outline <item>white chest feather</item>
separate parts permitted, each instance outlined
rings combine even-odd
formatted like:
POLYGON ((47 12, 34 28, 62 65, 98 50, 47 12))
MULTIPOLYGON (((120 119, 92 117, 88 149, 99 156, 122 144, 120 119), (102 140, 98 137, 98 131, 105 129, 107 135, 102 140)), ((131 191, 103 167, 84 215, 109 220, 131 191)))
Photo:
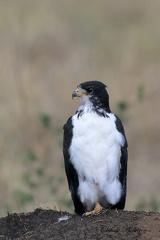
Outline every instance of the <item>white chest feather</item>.
POLYGON ((74 166, 78 172, 80 177, 85 177, 91 181, 96 180, 94 181, 99 181, 101 177, 105 176, 108 181, 113 181, 117 176, 119 172, 120 148, 124 143, 124 139, 121 133, 117 131, 115 123, 116 117, 112 114, 108 114, 109 117, 102 117, 98 115, 94 112, 90 112, 84 114, 77 119, 77 115, 73 116, 73 138, 71 144, 70 150, 71 160, 74 166))
POLYGON ((121 146, 123 146, 125 141, 123 136, 116 128, 116 123, 115 125, 116 118, 114 114, 108 114, 108 117, 104 117, 100 116, 94 112, 87 112, 78 118, 77 114, 73 116, 72 120, 73 128, 73 136, 70 148, 70 160, 74 166, 78 174, 79 182, 79 188, 78 190, 81 201, 87 205, 89 209, 103 194, 109 203, 114 204, 118 201, 121 195, 122 189, 121 185, 118 179, 120 168, 121 146))

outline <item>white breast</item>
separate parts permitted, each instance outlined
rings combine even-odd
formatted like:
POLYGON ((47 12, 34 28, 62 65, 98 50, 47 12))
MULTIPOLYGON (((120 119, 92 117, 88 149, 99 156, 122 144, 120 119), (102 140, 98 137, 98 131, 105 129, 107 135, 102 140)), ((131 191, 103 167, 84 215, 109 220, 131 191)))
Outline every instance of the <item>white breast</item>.
POLYGON ((80 184, 84 178, 87 182, 88 180, 88 184, 96 185, 95 189, 99 188, 108 198, 108 192, 111 185, 117 183, 117 177, 119 173, 120 167, 120 158, 121 154, 120 149, 124 144, 124 138, 122 134, 117 131, 115 123, 116 119, 115 115, 111 113, 106 117, 102 117, 94 112, 87 112, 78 118, 77 114, 73 116, 72 120, 73 128, 73 137, 69 151, 70 151, 70 159, 72 163, 77 171, 79 178, 80 184))

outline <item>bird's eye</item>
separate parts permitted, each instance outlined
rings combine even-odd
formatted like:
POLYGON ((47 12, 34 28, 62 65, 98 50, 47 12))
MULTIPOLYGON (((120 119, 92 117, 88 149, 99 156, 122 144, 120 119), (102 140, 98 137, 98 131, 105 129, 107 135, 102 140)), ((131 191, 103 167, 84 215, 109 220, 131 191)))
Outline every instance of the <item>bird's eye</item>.
POLYGON ((93 91, 93 89, 92 88, 88 88, 87 91, 88 93, 92 93, 93 91))

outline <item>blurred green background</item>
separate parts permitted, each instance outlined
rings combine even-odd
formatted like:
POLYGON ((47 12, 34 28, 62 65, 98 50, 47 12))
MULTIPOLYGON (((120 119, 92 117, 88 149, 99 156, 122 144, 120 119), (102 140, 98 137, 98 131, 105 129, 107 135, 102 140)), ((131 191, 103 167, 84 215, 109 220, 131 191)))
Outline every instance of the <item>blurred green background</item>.
POLYGON ((6 215, 7 211, 11 212, 32 211, 37 207, 57 209, 73 211, 63 165, 62 146, 62 128, 69 116, 73 114, 80 103, 71 99, 71 94, 78 84, 87 80, 95 79, 100 80, 107 85, 110 96, 111 109, 123 120, 129 144, 128 193, 126 210, 160 210, 160 178, 159 174, 160 166, 160 129, 159 125, 160 119, 160 23, 160 1, 138 0, 133 1, 121 0, 78 1, 70 0, 44 0, 0 0, 0 7, 0 216, 6 215))

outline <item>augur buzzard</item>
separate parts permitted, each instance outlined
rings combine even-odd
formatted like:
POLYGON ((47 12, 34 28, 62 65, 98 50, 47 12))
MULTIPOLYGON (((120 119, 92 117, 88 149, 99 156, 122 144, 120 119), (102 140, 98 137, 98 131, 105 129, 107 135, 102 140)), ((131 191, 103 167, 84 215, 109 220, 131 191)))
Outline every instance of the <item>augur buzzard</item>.
POLYGON ((109 96, 105 85, 99 81, 86 81, 88 82, 81 83, 73 93, 71 98, 78 97, 82 101, 82 105, 78 109, 74 115, 70 117, 64 127, 64 131, 63 150, 65 167, 69 188, 75 209, 75 213, 87 216, 92 214, 96 214, 107 208, 124 209, 125 205, 126 195, 127 171, 127 161, 128 157, 127 150, 127 142, 123 126, 120 119, 115 114, 111 112, 109 104, 109 96))

